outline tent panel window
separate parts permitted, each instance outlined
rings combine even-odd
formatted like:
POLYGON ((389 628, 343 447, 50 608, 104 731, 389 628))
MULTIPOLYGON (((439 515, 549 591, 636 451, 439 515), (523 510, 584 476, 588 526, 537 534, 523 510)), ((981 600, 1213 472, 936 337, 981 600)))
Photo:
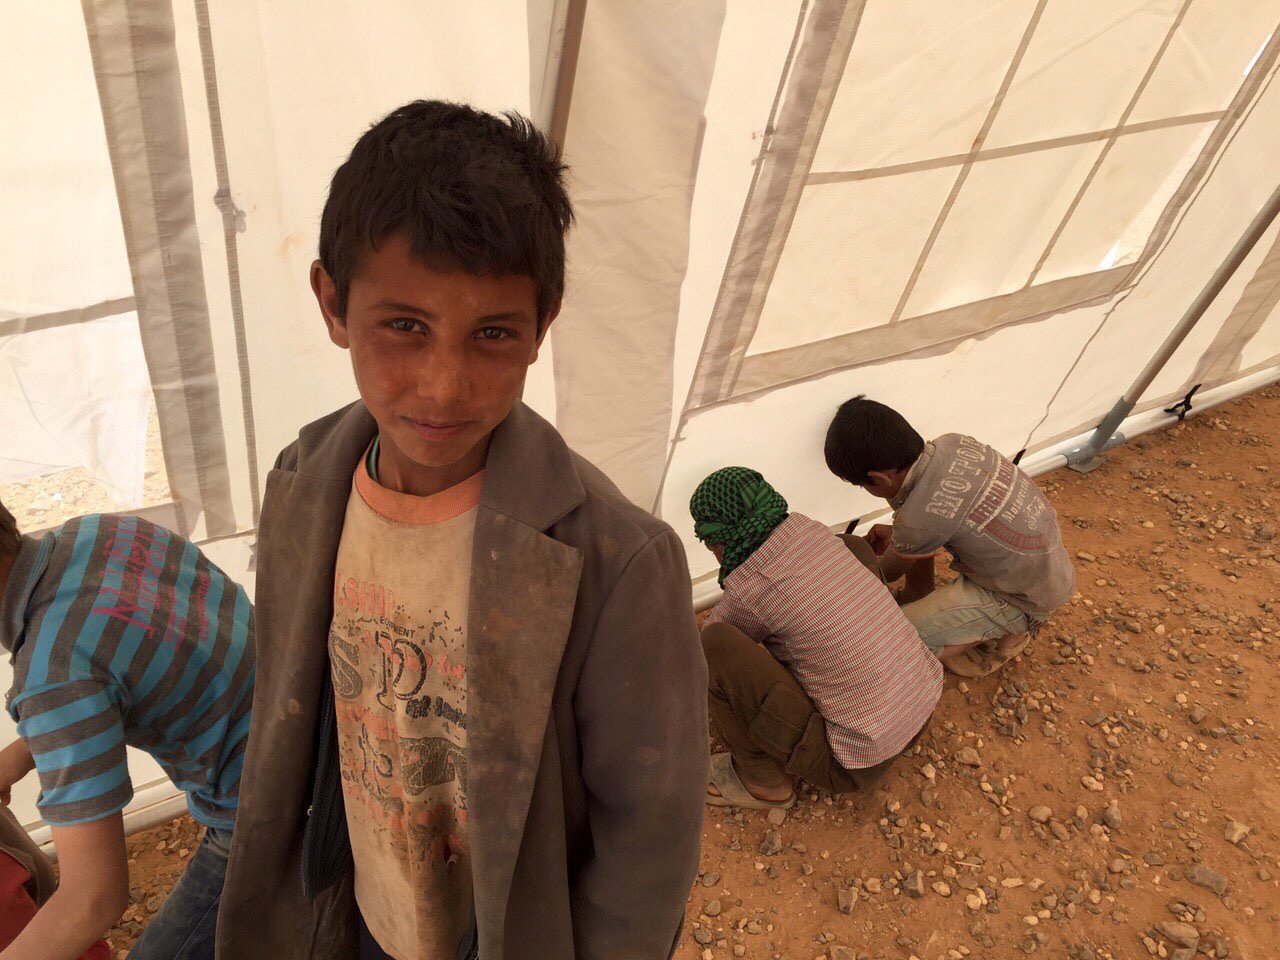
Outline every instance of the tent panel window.
POLYGON ((812 167, 813 172, 860 170, 968 152, 985 119, 1037 4, 1032 0, 948 0, 897 0, 867 3, 844 76, 839 86, 812 167))
POLYGON ((0 121, 6 148, 0 152, 0 257, 4 267, 0 283, 0 320, 47 315, 128 297, 133 293, 118 204, 80 4, 61 0, 54 2, 6 5, 5 29, 0 34, 0 121))
POLYGON ((1173 25, 1184 0, 1074 0, 1049 4, 983 146, 992 148, 1091 132, 1116 127, 1173 25))
POLYGON ((1256 67, 1258 55, 1280 21, 1280 0, 1214 0, 1210 2, 1193 2, 1139 101, 1131 118, 1134 123, 1165 118, 1226 108, 1249 72, 1256 67))
POLYGON ((133 510, 171 500, 150 383, 145 365, 136 314, 132 312, 88 322, 25 333, 0 339, 0 408, 5 411, 5 430, 0 435, 0 499, 27 531, 49 527, 84 513, 133 510))
POLYGON ((1025 286, 1040 254, 1058 226, 1104 145, 1094 142, 979 162, 972 168, 947 217, 902 314, 905 319, 1016 291, 1025 286))
POLYGON ((921 249, 956 176, 956 168, 944 168, 891 177, 811 186, 804 190, 747 354, 760 354, 888 323, 921 249))
POLYGON ((1211 134, 1214 124, 1203 123, 1149 131, 1120 138, 1111 149, 1050 252, 1044 266, 1036 278, 1036 283, 1137 262, 1155 225, 1211 134))

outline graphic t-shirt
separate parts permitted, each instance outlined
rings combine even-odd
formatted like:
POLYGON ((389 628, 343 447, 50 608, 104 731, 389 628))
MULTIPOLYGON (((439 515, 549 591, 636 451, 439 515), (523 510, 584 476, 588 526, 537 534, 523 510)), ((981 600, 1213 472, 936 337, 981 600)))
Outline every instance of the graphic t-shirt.
POLYGON ((356 899, 367 926, 384 951, 397 960, 429 960, 454 956, 471 919, 471 868, 467 831, 467 698, 466 651, 472 544, 483 473, 430 498, 413 497, 378 486, 363 463, 356 471, 338 552, 333 615, 329 641, 344 799, 354 858, 356 899))
POLYGON ((1063 544, 1055 510, 1031 478, 993 448, 965 435, 949 434, 930 442, 910 470, 893 504, 895 510, 891 548, 902 557, 928 556, 945 546, 953 556, 952 568, 978 585, 1008 600, 1033 618, 1043 620, 1070 597, 1074 587, 1074 570, 1063 544))
POLYGON ((70 521, 38 541, 24 537, 0 607, 0 645, 14 654, 14 679, 7 705, 34 759, 42 788, 37 806, 47 824, 71 825, 103 818, 123 808, 133 797, 126 756, 126 744, 150 754, 187 797, 192 817, 207 826, 229 830, 233 826, 250 720, 254 679, 253 614, 247 595, 191 543, 165 529, 133 516, 89 515, 70 521))

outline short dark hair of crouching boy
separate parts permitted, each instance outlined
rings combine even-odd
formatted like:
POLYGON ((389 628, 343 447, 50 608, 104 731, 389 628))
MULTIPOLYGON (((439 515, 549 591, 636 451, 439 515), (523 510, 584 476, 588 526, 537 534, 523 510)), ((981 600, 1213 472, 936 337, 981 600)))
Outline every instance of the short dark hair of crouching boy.
POLYGON ((0 563, 3 563, 5 558, 12 558, 17 554, 20 543, 20 535, 14 515, 0 502, 0 563))
POLYGON ((921 436, 899 412, 883 404, 860 395, 843 403, 839 408, 828 429, 824 449, 826 463, 833 474, 851 484, 863 485, 872 471, 909 468, 924 450, 925 442, 921 436))

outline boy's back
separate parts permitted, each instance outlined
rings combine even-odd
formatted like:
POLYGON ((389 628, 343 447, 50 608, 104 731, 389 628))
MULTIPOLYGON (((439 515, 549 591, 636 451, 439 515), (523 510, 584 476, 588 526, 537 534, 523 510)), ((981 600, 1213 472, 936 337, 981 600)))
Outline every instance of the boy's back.
POLYGON ((40 813, 51 824, 70 825, 99 819, 123 808, 132 797, 125 752, 126 742, 153 755, 176 785, 187 792, 192 816, 205 825, 228 830, 234 821, 241 763, 248 732, 253 683, 252 608, 245 593, 187 541, 137 517, 90 515, 70 522, 39 541, 23 538, 0 612, 0 645, 14 653, 15 680, 7 702, 36 763, 42 789, 40 813))
POLYGON ((827 721, 827 735, 837 757, 847 769, 870 767, 896 755, 917 734, 937 703, 942 688, 942 670, 882 583, 824 525, 793 511, 770 536, 725 582, 725 595, 708 622, 724 620, 767 647, 774 658, 788 667, 827 721))
POLYGON ((1074 587, 1074 572, 1061 538, 1056 512, 1030 477, 988 445, 962 434, 946 434, 930 442, 912 467, 892 503, 895 510, 891 547, 903 557, 929 556, 944 545, 953 556, 955 569, 978 585, 1005 598, 1037 620, 1043 620, 1070 597, 1074 587))

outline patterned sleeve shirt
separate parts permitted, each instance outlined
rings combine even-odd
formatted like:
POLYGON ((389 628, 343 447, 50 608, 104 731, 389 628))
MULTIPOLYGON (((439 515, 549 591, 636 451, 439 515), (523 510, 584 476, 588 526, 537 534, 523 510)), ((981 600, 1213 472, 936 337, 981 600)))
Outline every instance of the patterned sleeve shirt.
POLYGON ((1071 597, 1075 582, 1074 570, 1062 540, 1056 512, 1032 478, 992 448, 966 435, 948 434, 931 441, 909 471, 892 504, 895 510, 891 548, 905 557, 929 556, 944 546, 953 556, 953 569, 980 586, 1006 599, 1040 623, 1071 597))
POLYGON ((41 786, 38 808, 47 824, 70 825, 100 819, 122 809, 133 796, 125 749, 130 745, 151 755, 187 798, 192 817, 204 825, 227 830, 233 825, 253 692, 252 608, 244 590, 226 576, 191 543, 151 523, 132 516, 91 515, 71 521, 40 540, 25 537, 0 604, 0 645, 13 655, 14 681, 6 704, 34 758, 41 786))
POLYGON ((832 754, 848 770, 871 767, 900 753, 927 721, 942 694, 942 668, 882 583, 824 525, 794 512, 773 531, 765 542, 725 580, 725 595, 710 620, 726 622, 767 647, 772 655, 790 670, 823 717, 832 754))

